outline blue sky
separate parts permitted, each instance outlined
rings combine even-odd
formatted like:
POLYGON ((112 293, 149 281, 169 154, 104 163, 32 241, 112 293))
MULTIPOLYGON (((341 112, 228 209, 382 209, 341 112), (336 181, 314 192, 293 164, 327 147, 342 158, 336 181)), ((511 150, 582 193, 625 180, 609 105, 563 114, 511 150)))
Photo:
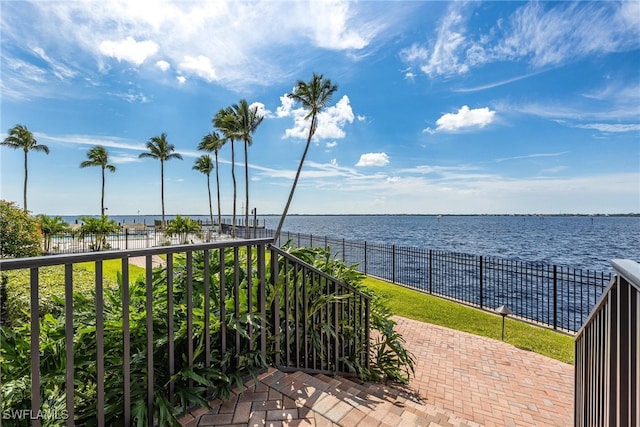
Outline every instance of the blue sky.
MULTIPOLYGON (((314 72, 321 73, 339 87, 323 114, 289 213, 323 214, 378 213, 382 214, 613 213, 640 212, 640 2, 465 2, 379 1, 147 2, 1 2, 1 138, 16 124, 25 124, 51 153, 30 152, 28 207, 35 213, 68 215, 100 213, 100 169, 79 167, 92 145, 104 145, 118 171, 107 174, 105 202, 109 214, 160 214, 160 162, 138 158, 149 138, 165 133, 185 160, 173 160, 165 164, 165 201, 167 214, 207 214, 206 177, 192 169, 201 137, 213 130, 211 118, 218 110, 244 99, 258 106, 265 117, 249 148, 250 204, 263 214, 282 212, 304 145, 308 123, 301 119, 304 113, 286 97, 299 79, 309 80, 314 72)), ((0 198, 22 203, 23 153, 1 147, 0 198)), ((230 146, 220 152, 222 211, 228 215, 232 208, 230 146)), ((244 158, 241 144, 236 143, 236 174, 238 178, 238 211, 244 198, 244 158)))

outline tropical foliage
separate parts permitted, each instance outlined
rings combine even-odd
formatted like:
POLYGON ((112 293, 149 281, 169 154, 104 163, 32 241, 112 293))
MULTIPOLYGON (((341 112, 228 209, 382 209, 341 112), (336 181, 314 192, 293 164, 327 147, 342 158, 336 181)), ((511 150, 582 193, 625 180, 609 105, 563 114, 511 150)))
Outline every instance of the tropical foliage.
POLYGON ((28 152, 32 150, 35 151, 42 151, 49 155, 49 149, 47 145, 38 144, 31 131, 25 125, 17 125, 9 130, 9 135, 0 144, 15 149, 22 149, 24 152, 24 174, 23 197, 23 207, 25 211, 28 210, 27 205, 27 193, 28 171, 28 152))
MULTIPOLYGON (((173 257, 172 288, 168 287, 167 268, 154 269, 149 287, 143 277, 133 280, 125 287, 121 276, 115 284, 105 282, 103 294, 104 378, 97 378, 97 338, 95 280, 94 275, 77 276, 75 266, 73 303, 74 343, 75 425, 92 425, 95 421, 98 380, 104 384, 105 425, 121 425, 123 412, 124 366, 130 375, 132 417, 135 425, 147 425, 147 320, 148 298, 152 299, 154 384, 153 388, 154 418, 158 425, 177 425, 176 417, 181 410, 193 405, 206 405, 209 398, 229 396, 231 389, 242 382, 243 377, 274 362, 274 342, 279 339, 283 348, 291 348, 282 332, 294 315, 308 327, 299 329, 311 346, 309 351, 326 359, 324 342, 342 332, 348 337, 360 332, 343 328, 337 331, 328 310, 345 310, 343 302, 350 294, 327 293, 318 273, 312 281, 291 281, 292 275, 301 274, 297 269, 286 269, 280 256, 278 270, 266 269, 266 279, 261 282, 255 252, 242 247, 208 250, 208 258, 203 251, 173 257), (293 283, 302 288, 291 289, 291 295, 307 292, 306 304, 294 313, 286 310, 286 286, 293 283), (123 331, 125 327, 123 319, 128 319, 131 354, 128 359, 124 352, 123 331), (269 329, 276 308, 282 323, 277 331, 269 329), (263 331, 266 335, 266 360, 260 349, 262 344, 257 338, 263 331), (129 296, 128 315, 123 310, 123 296, 126 289, 129 296), (173 347, 173 372, 169 363, 170 343, 173 347), (264 283, 264 299, 260 298, 259 283, 264 283), (272 271, 279 271, 277 279, 270 276, 272 271)), ((40 347, 42 399, 47 410, 65 410, 65 325, 63 296, 54 293, 40 310, 40 347)), ((1 327, 0 369, 3 380, 1 411, 30 407, 30 324, 21 310, 11 309, 11 327, 1 327)), ((363 378, 406 382, 413 368, 413 357, 404 349, 401 337, 393 331, 393 323, 382 301, 373 298, 370 323, 379 336, 370 344, 372 363, 368 367, 353 358, 343 361, 363 378)), ((328 249, 288 248, 289 253, 363 291, 360 273, 331 256, 328 249)), ((2 424, 14 425, 10 419, 2 424)))
POLYGON ((105 189, 105 169, 113 173, 116 171, 116 166, 109 164, 108 153, 103 146, 98 145, 90 149, 87 153, 88 160, 81 162, 80 167, 83 168, 96 166, 101 168, 101 215, 105 215, 104 199, 105 189))
POLYGON ((293 92, 287 96, 301 104, 304 109, 309 111, 304 119, 310 119, 309 130, 307 140, 292 186, 289 196, 282 215, 274 236, 274 242, 278 241, 284 222, 294 195, 298 180, 313 136, 318 127, 318 115, 329 103, 333 95, 337 90, 337 85, 332 84, 330 80, 324 78, 322 74, 318 74, 314 73, 312 79, 308 82, 299 80, 296 85, 293 92))
POLYGON ((175 219, 169 220, 169 221, 165 229, 165 233, 170 236, 177 236, 180 244, 184 244, 189 243, 189 235, 191 234, 200 235, 201 231, 201 227, 199 223, 188 217, 181 217, 180 215, 176 215, 175 219))
POLYGON ((39 224, 41 230, 43 235, 43 247, 45 253, 49 253, 51 249, 52 241, 53 237, 57 234, 68 232, 70 229, 69 224, 63 220, 60 216, 51 217, 41 214, 37 216, 39 224))
POLYGON ((79 239, 83 240, 88 238, 90 241, 89 248, 94 251, 99 251, 103 249, 108 249, 108 243, 105 241, 107 236, 120 230, 120 226, 114 221, 103 215, 99 218, 85 216, 79 218, 83 223, 79 230, 79 239))
POLYGON ((23 257, 36 256, 41 254, 41 237, 38 225, 37 220, 29 215, 26 211, 17 207, 15 203, 3 200, 0 200, 0 258, 15 257, 23 257))
POLYGON ((159 136, 150 138, 146 145, 148 151, 140 154, 138 158, 152 158, 160 161, 161 167, 161 194, 162 216, 162 225, 164 228, 165 222, 164 184, 164 163, 172 159, 178 159, 182 160, 182 155, 174 152, 175 150, 175 146, 167 141, 167 133, 163 133, 159 136))

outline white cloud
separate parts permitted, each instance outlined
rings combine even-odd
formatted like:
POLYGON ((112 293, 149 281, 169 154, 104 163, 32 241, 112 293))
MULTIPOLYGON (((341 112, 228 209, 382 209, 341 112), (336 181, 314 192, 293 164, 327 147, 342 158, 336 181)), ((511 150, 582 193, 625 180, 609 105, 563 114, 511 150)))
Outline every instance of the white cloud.
MULTIPOLYGON (((316 142, 323 139, 340 139, 345 137, 344 126, 348 123, 353 123, 355 117, 350 104, 348 96, 344 95, 335 105, 327 108, 318 114, 318 126, 314 135, 314 139, 316 142)), ((304 118, 309 112, 302 108, 293 108, 293 101, 284 95, 281 99, 281 106, 277 108, 277 117, 286 117, 290 116, 294 118, 294 128, 286 129, 283 138, 292 138, 305 139, 309 133, 310 120, 304 118)))
POLYGON ((209 82, 211 82, 219 79, 214 68, 213 67, 210 59, 205 56, 201 55, 196 57, 190 56, 185 56, 183 60, 179 65, 179 68, 183 71, 193 74, 209 82))
POLYGON ((614 133, 635 132, 640 131, 640 124, 616 124, 598 123, 589 124, 575 125, 576 128, 591 129, 597 130, 604 133, 614 133))
MULTIPOLYGON (((472 33, 473 24, 468 21, 474 16, 468 9, 477 7, 476 2, 456 2, 451 4, 440 24, 433 40, 427 46, 415 43, 400 51, 400 58, 407 64, 418 67, 430 77, 447 76, 466 73, 472 68, 495 62, 511 61, 528 63, 537 69, 553 67, 591 55, 638 49, 640 45, 640 7, 637 2, 565 2, 551 3, 529 2, 518 8, 508 17, 496 21, 495 25, 480 33, 472 33)), ((403 71, 408 79, 410 72, 403 71)))
POLYGON ((158 49, 158 45, 154 42, 150 40, 146 40, 138 42, 134 38, 129 36, 122 40, 118 41, 113 41, 107 40, 100 43, 99 50, 103 55, 117 59, 120 62, 125 61, 130 62, 136 65, 141 65, 149 57, 157 53, 158 49))
POLYGON ((170 69, 170 65, 167 61, 161 60, 160 60, 156 62, 156 65, 160 70, 165 71, 166 71, 170 69))
POLYGON ((359 160, 355 166, 363 167, 376 166, 386 166, 389 162, 389 158, 387 154, 383 152, 377 153, 366 153, 361 155, 359 160))
POLYGON ((331 142, 327 142, 326 144, 326 148, 333 148, 337 146, 338 145, 337 141, 333 141, 331 142))
POLYGON ((269 118, 273 116, 273 114, 267 109, 266 108, 264 104, 260 102, 254 102, 249 105, 250 110, 251 109, 256 108, 257 110, 257 114, 265 118, 269 118))
POLYGON ((186 82, 186 78, 184 76, 180 75, 179 75, 177 76, 176 77, 176 78, 179 84, 184 84, 186 82))
POLYGON ((424 131, 432 134, 438 132, 452 132, 463 131, 472 128, 482 128, 491 123, 492 123, 495 117, 495 111, 490 110, 488 107, 474 109, 470 109, 465 105, 459 109, 457 113, 446 113, 436 121, 437 129, 426 128, 424 131))

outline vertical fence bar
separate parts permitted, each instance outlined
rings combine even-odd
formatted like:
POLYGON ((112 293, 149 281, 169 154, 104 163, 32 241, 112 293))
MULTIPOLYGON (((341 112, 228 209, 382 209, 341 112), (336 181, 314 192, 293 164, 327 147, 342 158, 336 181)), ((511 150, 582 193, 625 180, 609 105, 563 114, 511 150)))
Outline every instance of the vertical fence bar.
POLYGON ((480 308, 484 308, 483 287, 483 256, 479 256, 479 298, 480 308))
MULTIPOLYGON (((175 315, 174 310, 173 261, 173 254, 169 253, 166 260, 166 267, 167 279, 166 283, 167 289, 167 307, 168 335, 168 353, 169 371, 171 377, 175 374, 175 349, 174 344, 175 340, 174 319, 175 315)), ((172 379, 169 383, 169 398, 172 405, 175 405, 175 383, 172 379)))
POLYGON ((219 248, 219 266, 218 270, 220 287, 219 290, 220 323, 221 354, 225 354, 227 349, 227 339, 226 310, 226 306, 225 302, 226 298, 226 286, 225 263, 225 248, 219 248))
POLYGON ((396 256, 395 245, 392 245, 392 283, 396 284, 396 261, 395 263, 396 256))
MULTIPOLYGON (((187 319, 187 364, 189 368, 193 367, 194 355, 194 349, 193 314, 193 251, 187 251, 186 256, 186 297, 187 319)), ((190 391, 193 388, 193 380, 190 378, 188 382, 190 391)))
POLYGON ((103 272, 103 262, 99 260, 95 262, 96 297, 95 295, 96 313, 96 346, 97 358, 96 373, 97 399, 96 403, 97 415, 97 426, 103 427, 105 422, 104 415, 105 417, 104 406, 105 401, 104 378, 104 317, 103 272))
POLYGON ((272 310, 272 332, 276 338, 274 341, 274 360, 276 368, 281 366, 280 355, 280 319, 279 312, 280 306, 278 284, 278 267, 279 257, 277 252, 272 250, 271 253, 271 281, 274 291, 274 296, 272 310))
POLYGON ((557 291, 558 293, 557 284, 557 265, 553 265, 553 329, 557 329, 557 307, 558 309, 557 300, 557 291))
POLYGON ((154 338, 153 323, 153 279, 152 275, 153 271, 152 260, 152 255, 147 255, 146 258, 146 317, 146 329, 147 341, 146 345, 147 357, 147 382, 146 386, 147 390, 148 427, 153 427, 154 425, 153 417, 154 409, 153 401, 154 395, 154 371, 153 342, 154 338))
POLYGON ((73 307, 73 265, 69 263, 65 265, 65 347, 66 365, 65 363, 66 374, 65 379, 67 420, 66 424, 70 427, 74 425, 74 418, 75 414, 74 409, 74 348, 73 307))
POLYGON ((130 362, 131 358, 130 345, 130 306, 129 283, 129 262, 128 258, 123 258, 122 261, 122 315, 123 331, 123 423, 125 427, 131 427, 131 373, 130 362))
POLYGON ((365 240, 364 245, 364 274, 366 275, 368 271, 367 266, 368 252, 367 247, 367 243, 365 240))
POLYGON ((266 259, 265 250, 265 246, 262 244, 258 246, 258 274, 259 278, 258 301, 258 308, 260 315, 260 350, 263 360, 267 360, 267 353, 266 344, 267 340, 266 319, 266 270, 265 265, 266 259))
POLYGON ((206 248, 203 252, 203 267, 204 271, 203 278, 204 313, 204 329, 205 363, 205 367, 208 368, 211 366, 211 344, 210 321, 210 314, 211 310, 210 305, 210 251, 206 248))
POLYGON ((429 293, 433 295, 433 251, 430 249, 428 252, 429 275, 428 279, 429 287, 429 293))
MULTIPOLYGON (((40 332, 39 323, 39 272, 38 268, 30 268, 30 294, 31 299, 30 304, 30 329, 31 333, 30 340, 31 347, 30 351, 31 365, 31 405, 32 411, 36 411, 40 410, 41 404, 40 375, 40 362, 39 339, 40 332)), ((32 421, 32 427, 41 427, 41 421, 38 419, 32 421)))

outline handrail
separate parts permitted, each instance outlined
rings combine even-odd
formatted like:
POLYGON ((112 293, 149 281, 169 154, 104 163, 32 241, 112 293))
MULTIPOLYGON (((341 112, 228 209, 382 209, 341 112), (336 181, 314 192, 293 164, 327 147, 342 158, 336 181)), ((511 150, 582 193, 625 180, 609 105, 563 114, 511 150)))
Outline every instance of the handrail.
POLYGON ((575 390, 574 423, 575 427, 584 427, 594 425, 612 426, 621 425, 639 425, 640 419, 640 264, 630 260, 616 260, 610 261, 617 273, 582 327, 577 334, 575 340, 575 390))
POLYGON ((363 293, 359 290, 351 285, 337 280, 328 274, 322 271, 310 264, 296 257, 276 246, 272 244, 267 244, 267 248, 307 269, 314 271, 317 274, 324 278, 335 281, 342 286, 347 288, 351 290, 354 294, 370 300, 372 298, 368 295, 363 293))

